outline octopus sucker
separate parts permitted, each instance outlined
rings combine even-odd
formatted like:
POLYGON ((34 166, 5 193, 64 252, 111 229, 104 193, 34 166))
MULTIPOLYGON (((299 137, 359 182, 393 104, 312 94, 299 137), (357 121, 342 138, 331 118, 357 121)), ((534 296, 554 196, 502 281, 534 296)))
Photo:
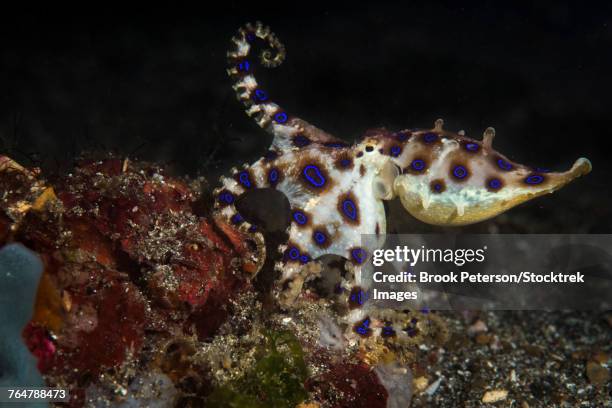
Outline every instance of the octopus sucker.
MULTIPOLYGON (((226 219, 250 227, 234 207, 234 201, 250 189, 271 187, 285 194, 292 210, 288 242, 280 246, 281 258, 275 266, 281 273, 281 298, 293 300, 298 296, 302 283, 321 270, 318 257, 331 254, 346 258, 350 281, 342 284, 349 294, 346 298, 351 310, 345 319, 351 328, 347 336, 380 337, 399 343, 409 343, 426 330, 412 314, 370 310, 363 302, 361 268, 375 248, 362 247, 361 236, 365 234, 384 234, 386 230, 386 218, 383 201, 398 197, 408 213, 426 223, 444 226, 459 226, 483 221, 541 195, 553 192, 575 179, 592 171, 587 158, 580 158, 566 172, 550 172, 516 163, 493 149, 496 132, 493 127, 486 128, 481 141, 469 138, 463 130, 456 133, 446 130, 442 119, 437 119, 431 128, 393 131, 378 128, 366 131, 362 139, 350 144, 323 131, 282 107, 257 80, 254 73, 257 63, 272 69, 282 63, 286 55, 285 47, 268 27, 257 23, 244 25, 232 39, 228 57, 228 72, 238 99, 257 124, 274 137, 267 156, 221 180, 223 186, 215 191, 217 212, 226 219), (254 44, 263 49, 258 58, 252 53, 254 44)), ((261 232, 253 232, 258 242, 263 240, 261 232)))

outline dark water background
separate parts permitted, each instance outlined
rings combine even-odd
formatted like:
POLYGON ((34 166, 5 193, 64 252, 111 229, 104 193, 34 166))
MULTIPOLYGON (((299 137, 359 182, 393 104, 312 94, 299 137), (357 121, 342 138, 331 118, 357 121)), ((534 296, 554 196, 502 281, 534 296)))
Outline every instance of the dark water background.
POLYGON ((225 54, 231 37, 244 22, 259 20, 271 26, 288 49, 288 59, 276 70, 257 69, 258 80, 289 111, 346 140, 357 139, 368 128, 384 126, 391 129, 430 126, 436 118, 443 117, 449 130, 465 129, 468 135, 479 138, 486 126, 497 128, 496 148, 518 162, 565 170, 581 155, 590 158, 594 166, 593 173, 549 197, 528 205, 535 219, 554 211, 558 224, 550 232, 612 232, 610 133, 612 126, 612 5, 547 1, 534 4, 520 3, 409 2, 387 5, 336 5, 323 8, 307 2, 244 6, 230 1, 207 9, 145 10, 130 14, 115 10, 91 10, 75 16, 45 12, 6 14, 0 28, 0 152, 7 152, 25 165, 37 164, 48 173, 65 171, 82 150, 109 151, 168 164, 177 174, 204 175, 212 181, 231 167, 256 160, 265 151, 271 138, 244 115, 225 74, 225 54))

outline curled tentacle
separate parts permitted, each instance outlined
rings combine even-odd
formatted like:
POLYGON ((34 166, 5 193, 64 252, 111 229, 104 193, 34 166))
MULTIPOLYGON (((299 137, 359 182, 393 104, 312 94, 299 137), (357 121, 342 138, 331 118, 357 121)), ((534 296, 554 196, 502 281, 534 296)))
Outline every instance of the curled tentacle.
POLYGON ((247 24, 239 29, 237 35, 232 38, 232 47, 227 54, 229 66, 227 72, 234 81, 233 87, 239 100, 244 104, 248 115, 254 118, 255 122, 275 137, 273 144, 279 148, 288 148, 303 141, 323 143, 343 143, 340 139, 335 138, 285 110, 274 101, 269 92, 260 86, 254 74, 253 47, 259 42, 264 42, 265 48, 259 53, 259 61, 264 67, 271 68, 277 67, 284 61, 286 54, 284 46, 270 29, 258 21, 256 24, 247 24))

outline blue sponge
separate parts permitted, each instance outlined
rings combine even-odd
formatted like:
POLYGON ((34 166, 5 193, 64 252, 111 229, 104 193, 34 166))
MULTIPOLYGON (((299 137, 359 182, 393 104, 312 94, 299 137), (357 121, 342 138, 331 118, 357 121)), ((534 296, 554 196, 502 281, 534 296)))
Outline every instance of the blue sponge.
MULTIPOLYGON (((36 366, 36 360, 24 344, 21 333, 24 327, 32 317, 38 284, 43 268, 42 262, 36 254, 19 244, 9 244, 0 249, 0 326, 2 333, 0 337, 0 387, 44 387, 44 382, 36 366)), ((47 407, 47 403, 29 402, 27 407, 47 407)))

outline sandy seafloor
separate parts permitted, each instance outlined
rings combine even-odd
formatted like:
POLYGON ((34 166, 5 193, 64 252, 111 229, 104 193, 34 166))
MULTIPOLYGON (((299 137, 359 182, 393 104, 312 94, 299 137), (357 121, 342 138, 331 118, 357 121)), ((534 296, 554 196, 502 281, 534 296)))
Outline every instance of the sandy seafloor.
MULTIPOLYGON (((449 128, 478 136, 489 124, 497 128, 496 148, 519 162, 566 168, 580 155, 592 159, 594 172, 552 195, 521 206, 493 220, 462 229, 466 232, 501 233, 612 233, 609 153, 605 148, 611 126, 609 97, 612 39, 609 6, 548 2, 537 5, 498 6, 478 4, 334 8, 293 13, 285 9, 245 9, 236 3, 204 15, 107 16, 51 19, 44 15, 17 16, 2 27, 1 64, 0 149, 26 165, 40 164, 48 172, 67 168, 80 150, 113 151, 171 165, 177 174, 201 174, 212 181, 232 167, 258 158, 271 140, 245 117, 224 75, 224 49, 237 26, 257 18, 270 25, 288 47, 288 61, 273 74, 261 71, 261 80, 286 108, 346 140, 357 138, 366 128, 384 126, 391 128, 428 127, 439 115, 445 118, 449 128)), ((601 311, 586 312, 494 311, 479 314, 488 330, 478 335, 467 335, 474 317, 446 312, 451 330, 451 340, 442 350, 434 375, 441 379, 439 387, 414 397, 413 406, 480 407, 484 389, 508 390, 508 397, 497 406, 528 407, 612 407, 612 387, 609 379, 612 338, 612 316, 601 311), (586 370, 590 360, 606 366, 607 374, 586 370)), ((444 232, 413 220, 396 201, 389 203, 389 232, 444 232)), ((272 218, 265 221, 272 231, 282 229, 284 221, 272 218)), ((267 207, 258 201, 253 207, 267 207)))

